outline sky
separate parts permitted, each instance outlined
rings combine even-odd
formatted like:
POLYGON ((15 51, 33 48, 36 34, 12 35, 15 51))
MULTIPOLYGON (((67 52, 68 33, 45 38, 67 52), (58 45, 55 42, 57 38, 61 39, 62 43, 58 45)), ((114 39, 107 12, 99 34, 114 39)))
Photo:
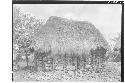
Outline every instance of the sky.
POLYGON ((95 25, 96 28, 99 29, 102 34, 103 34, 107 41, 112 43, 110 39, 118 35, 116 34, 121 32, 121 14, 122 6, 119 4, 17 4, 15 5, 21 7, 22 11, 22 12, 29 13, 34 16, 38 18, 39 18, 47 20, 50 16, 57 16, 70 19, 75 20, 84 21, 88 21, 95 25))

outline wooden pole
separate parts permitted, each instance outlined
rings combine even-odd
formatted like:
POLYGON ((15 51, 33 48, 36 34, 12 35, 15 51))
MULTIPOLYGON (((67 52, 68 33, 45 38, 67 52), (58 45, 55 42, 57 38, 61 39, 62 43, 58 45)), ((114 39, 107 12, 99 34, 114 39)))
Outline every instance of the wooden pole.
POLYGON ((77 59, 76 64, 76 71, 78 72, 79 61, 78 60, 79 57, 77 55, 77 57, 76 61, 77 59))
POLYGON ((37 54, 39 53, 35 52, 34 55, 34 59, 35 67, 35 71, 38 71, 37 59, 37 54))
POLYGON ((28 57, 28 51, 29 50, 25 49, 25 55, 26 59, 27 69, 29 67, 28 62, 29 62, 28 57))
POLYGON ((65 73, 67 73, 67 66, 66 57, 66 53, 64 56, 64 63, 63 68, 65 73))
POLYGON ((66 53, 64 56, 64 70, 66 74, 66 53))
POLYGON ((28 55, 27 54, 25 55, 26 57, 27 69, 29 67, 28 63, 29 59, 28 61, 28 55))
POLYGON ((52 71, 54 71, 54 57, 52 57, 52 71))

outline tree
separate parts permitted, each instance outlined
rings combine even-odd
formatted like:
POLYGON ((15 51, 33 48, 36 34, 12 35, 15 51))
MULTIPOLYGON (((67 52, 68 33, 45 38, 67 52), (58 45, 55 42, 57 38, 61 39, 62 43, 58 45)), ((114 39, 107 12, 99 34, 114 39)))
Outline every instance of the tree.
MULTIPOLYGON (((16 57, 20 57, 23 56, 23 55, 24 54, 26 58, 27 66, 29 66, 28 63, 29 62, 28 57, 33 52, 29 52, 31 51, 30 47, 32 43, 34 40, 35 35, 35 31, 39 29, 39 27, 40 29, 43 23, 41 19, 37 19, 29 14, 24 14, 19 7, 14 6, 13 9, 13 44, 14 45, 17 45, 18 49, 17 51, 15 50, 15 47, 13 46, 13 51, 15 52, 16 51, 17 53, 16 56, 16 57), (22 55, 22 53, 23 51, 23 53, 22 55)), ((18 62, 20 60, 17 60, 17 64, 18 62)))
POLYGON ((112 40, 115 42, 114 49, 114 51, 119 51, 120 53, 121 45, 121 34, 119 33, 118 32, 118 36, 113 38, 112 40))
POLYGON ((121 61, 121 34, 119 33, 118 32, 118 36, 113 38, 113 40, 115 43, 113 50, 114 50, 114 57, 113 57, 115 62, 117 62, 121 61))

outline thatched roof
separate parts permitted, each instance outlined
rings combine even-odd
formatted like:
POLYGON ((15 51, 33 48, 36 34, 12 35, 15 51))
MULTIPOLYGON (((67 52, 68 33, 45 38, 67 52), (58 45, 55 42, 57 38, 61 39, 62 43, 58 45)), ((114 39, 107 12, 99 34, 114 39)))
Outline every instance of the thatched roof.
POLYGON ((46 23, 37 33, 35 39, 36 42, 34 46, 35 49, 40 49, 42 51, 49 51, 51 49, 53 54, 60 53, 58 52, 65 54, 63 53, 67 53, 69 54, 73 52, 79 54, 87 52, 87 53, 89 52, 91 48, 96 48, 98 46, 102 46, 106 48, 107 48, 108 44, 106 40, 105 40, 103 36, 98 29, 96 29, 94 25, 89 22, 85 21, 75 21, 59 17, 53 16, 49 18, 46 23))

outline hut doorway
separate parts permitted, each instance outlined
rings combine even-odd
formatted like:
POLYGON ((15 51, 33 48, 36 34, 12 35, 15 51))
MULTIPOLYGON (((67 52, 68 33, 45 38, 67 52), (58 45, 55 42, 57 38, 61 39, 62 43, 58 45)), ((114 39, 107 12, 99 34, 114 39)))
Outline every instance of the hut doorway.
POLYGON ((36 63, 38 71, 45 71, 43 72, 48 71, 52 71, 53 69, 53 58, 49 56, 51 55, 47 53, 43 53, 39 52, 34 56, 38 57, 36 59, 36 63))
POLYGON ((49 72, 49 71, 53 71, 53 58, 45 58, 43 59, 44 65, 44 71, 49 72))

